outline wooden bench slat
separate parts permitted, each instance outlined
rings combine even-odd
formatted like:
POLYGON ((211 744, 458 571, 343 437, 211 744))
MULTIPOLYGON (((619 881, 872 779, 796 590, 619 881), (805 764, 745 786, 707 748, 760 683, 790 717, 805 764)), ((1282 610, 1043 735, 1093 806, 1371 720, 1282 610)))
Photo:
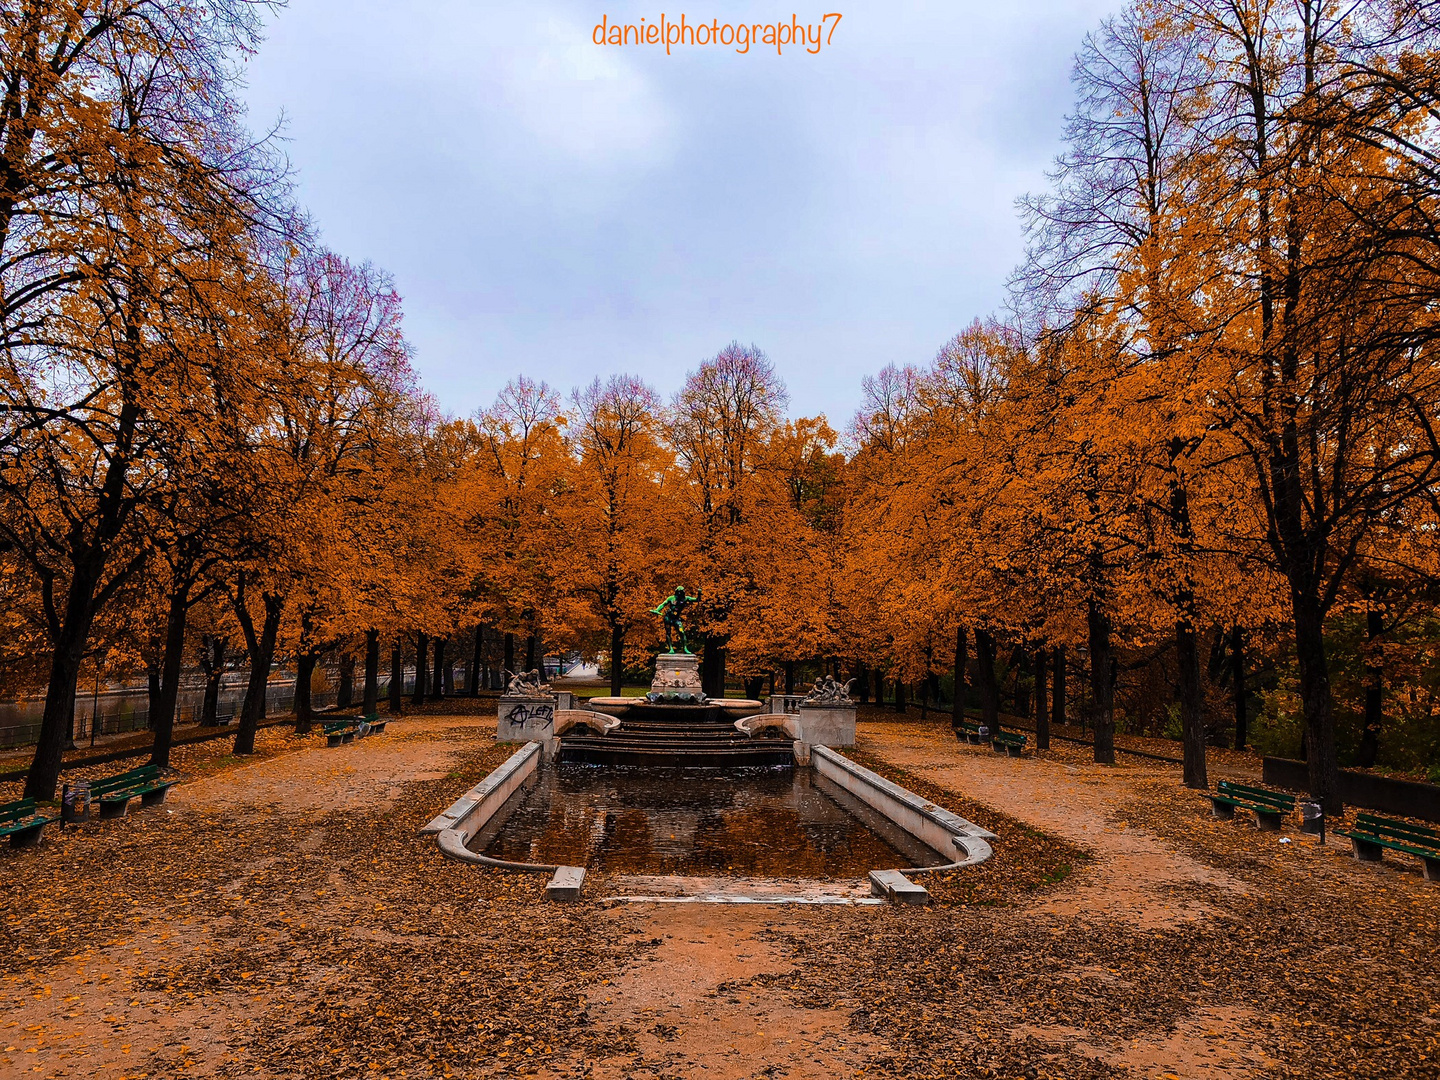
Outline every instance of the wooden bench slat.
POLYGON ((1361 829, 1377 827, 1391 829, 1426 838, 1440 842, 1440 831, 1426 827, 1395 819, 1386 818, 1381 816, 1363 812, 1357 815, 1356 828, 1361 829))

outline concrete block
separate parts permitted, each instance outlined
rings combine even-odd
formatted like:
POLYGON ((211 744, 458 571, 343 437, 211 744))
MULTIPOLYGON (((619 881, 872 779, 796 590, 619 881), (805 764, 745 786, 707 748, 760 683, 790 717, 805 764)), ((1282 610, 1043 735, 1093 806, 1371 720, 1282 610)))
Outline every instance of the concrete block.
POLYGON ((542 697, 507 696, 500 697, 497 707, 497 740, 503 742, 517 742, 544 741, 553 731, 557 700, 552 694, 542 697))
POLYGON ((546 899, 558 902, 568 902, 578 898, 585 874, 584 868, 571 866, 559 866, 546 887, 546 899))
POLYGON ((891 900, 911 905, 920 906, 928 904, 929 895, 926 889, 904 876, 899 870, 875 870, 868 873, 872 895, 883 896, 891 900))
POLYGON ((797 708, 800 724, 800 738, 807 743, 835 747, 848 747, 854 745, 856 736, 856 707, 852 705, 807 705, 803 703, 797 708))

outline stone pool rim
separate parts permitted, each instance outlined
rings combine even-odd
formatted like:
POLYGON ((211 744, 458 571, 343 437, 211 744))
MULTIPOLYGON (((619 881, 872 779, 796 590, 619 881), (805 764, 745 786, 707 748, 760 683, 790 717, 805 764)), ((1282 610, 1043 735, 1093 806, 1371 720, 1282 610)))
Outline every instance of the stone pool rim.
MULTIPOLYGON (((902 874, 911 875, 951 871, 983 863, 994 853, 989 843, 997 835, 872 772, 829 747, 817 744, 811 747, 811 768, 874 809, 907 834, 944 858, 947 851, 957 848, 964 858, 932 866, 895 868, 902 874)), ((528 742, 420 831, 420 835, 435 835, 441 852, 449 858, 506 870, 554 875, 561 870, 560 865, 502 861, 471 850, 466 845, 540 766, 544 748, 540 742, 528 742)))

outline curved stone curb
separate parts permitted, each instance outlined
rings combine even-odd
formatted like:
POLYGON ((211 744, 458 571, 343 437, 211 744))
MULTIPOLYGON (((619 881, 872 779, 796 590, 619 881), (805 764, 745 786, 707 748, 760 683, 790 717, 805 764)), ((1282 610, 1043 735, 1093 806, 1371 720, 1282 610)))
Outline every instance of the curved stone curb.
POLYGON ((420 830, 421 835, 437 834, 449 829, 460 829, 463 833, 462 842, 467 841, 481 828, 515 790, 539 768, 542 746, 539 742, 528 742, 446 810, 431 821, 420 830))
POLYGON ((577 727, 583 727, 598 735, 605 735, 621 726, 622 722, 619 718, 588 710, 558 710, 555 714, 553 736, 557 738, 577 727))
POLYGON ((557 865, 521 863, 495 859, 467 849, 465 836, 457 829, 446 829, 437 834, 437 842, 443 854, 458 861, 474 863, 494 868, 514 871, 553 874, 561 868, 557 865))
POLYGON ((456 860, 510 871, 555 874, 563 869, 558 865, 522 863, 495 859, 470 850, 467 843, 539 767, 543 744, 531 741, 515 753, 445 811, 421 829, 421 835, 435 835, 442 854, 456 860))
POLYGON ((952 862, 929 867, 901 868, 902 873, 908 875, 949 871, 980 864, 992 856, 993 850, 988 841, 999 838, 995 834, 887 780, 822 744, 811 747, 812 766, 820 775, 837 784, 931 848, 943 855, 956 848, 965 856, 952 862))
POLYGON ((762 730, 780 728, 793 740, 800 740, 800 727, 796 717, 788 714, 770 713, 745 717, 734 721, 734 727, 741 733, 752 738, 757 737, 762 730))

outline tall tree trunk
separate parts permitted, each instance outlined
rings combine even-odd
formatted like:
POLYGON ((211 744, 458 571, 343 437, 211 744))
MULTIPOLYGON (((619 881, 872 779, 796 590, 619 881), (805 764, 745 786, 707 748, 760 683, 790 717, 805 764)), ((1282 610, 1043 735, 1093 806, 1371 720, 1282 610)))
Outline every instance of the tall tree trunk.
POLYGON ((1030 719, 1030 688, 1026 685, 1029 674, 1028 669, 1028 653, 1021 647, 1012 652, 1012 659, 1016 672, 1014 683, 1015 687, 1015 714, 1023 719, 1030 719))
POLYGON ((40 734, 34 758, 26 779, 24 797, 45 801, 54 800, 62 760, 63 750, 73 731, 76 687, 85 646, 93 618, 92 600, 101 566, 95 566, 93 576, 77 567, 65 605, 65 614, 55 638, 40 734))
POLYGON ((337 694, 337 709, 347 709, 353 704, 354 656, 347 651, 341 654, 339 661, 339 684, 337 694))
POLYGON ((319 654, 314 648, 306 648, 296 653, 296 683, 294 699, 295 727, 296 734, 308 734, 313 727, 312 680, 319 654))
POLYGON ((1185 450, 1185 441, 1177 436, 1169 441, 1168 462, 1170 496, 1169 515, 1183 566, 1187 567, 1181 576, 1175 598, 1179 615, 1176 625, 1178 677, 1178 702, 1181 720, 1183 753, 1183 780, 1188 787, 1203 790, 1208 787, 1199 651, 1196 630, 1196 605, 1193 582, 1188 568, 1194 548, 1193 529, 1188 504, 1188 492, 1178 467, 1185 450))
POLYGON ((233 749, 236 755, 253 754, 255 738, 259 722, 263 716, 268 684, 284 602, 283 597, 267 592, 262 594, 264 618, 260 632, 256 634, 253 623, 242 601, 236 605, 236 612, 246 637, 250 658, 249 680, 233 749), (242 609, 246 613, 240 617, 242 609))
POLYGON ((366 644, 364 671, 364 684, 362 710, 366 717, 378 716, 378 700, 379 688, 378 684, 379 664, 379 630, 371 628, 365 632, 366 644))
POLYGON ((1034 713, 1036 742, 1036 749, 1048 749, 1050 745, 1050 720, 1047 689, 1047 650, 1043 645, 1035 649, 1033 662, 1035 674, 1035 709, 1034 713))
POLYGON ((623 688, 624 641, 625 633, 623 626, 618 622, 613 622, 611 626, 610 655, 609 665, 610 669, 610 694, 614 697, 622 696, 623 688))
POLYGON ((1230 632, 1231 672, 1235 721, 1235 749, 1244 750, 1248 742, 1247 722, 1247 688, 1244 640, 1244 629, 1237 623, 1230 632))
MULTIPOLYGON (((868 705, 870 696, 869 673, 868 666, 863 662, 857 662, 856 671, 856 681, 858 688, 860 704, 868 705)), ((772 676, 772 694, 773 692, 773 674, 772 676)))
POLYGON ((403 654, 401 642, 401 638, 397 635, 391 651, 391 665, 390 682, 388 690, 388 711, 392 714, 397 715, 401 714, 404 688, 403 681, 403 654))
POLYGON ((1327 815, 1338 816, 1344 811, 1339 789, 1339 771, 1331 692, 1320 605, 1313 597, 1295 594, 1293 606, 1300 692, 1305 719, 1305 742, 1310 796, 1321 803, 1327 815))
POLYGON ((158 714, 151 717, 151 725, 155 733, 150 762, 163 768, 169 768, 176 708, 183 661, 185 635, 189 604, 190 584, 186 582, 172 593, 168 609, 164 652, 160 672, 160 691, 158 701, 158 714))
POLYGON ((707 635, 702 650, 702 692, 711 698, 720 699, 724 697, 726 680, 726 654, 725 639, 712 635, 707 635))
POLYGON ((473 698, 478 696, 480 688, 481 660, 483 648, 484 626, 478 622, 474 629, 472 654, 468 673, 467 690, 469 696, 473 698))
MULTIPOLYGON (((101 588, 112 545, 123 530, 134 498, 127 485, 136 431, 143 411, 128 395, 122 397, 100 498, 91 519, 96 526, 90 543, 70 546, 71 571, 62 612, 49 612, 52 649, 45 703, 34 757, 26 778, 24 797, 50 801, 55 797, 64 749, 73 737, 76 685, 95 614, 121 584, 144 563, 142 554, 101 588)), ((53 591, 53 580, 44 585, 47 597, 53 591)), ((77 524, 77 534, 86 526, 77 524)))
MULTIPOLYGON (((1067 651, 1064 645, 1057 645, 1053 653, 1053 695, 1051 705, 1052 724, 1062 727, 1066 722, 1067 696, 1067 651)), ((1048 748, 1048 731, 1044 748, 1048 748)))
POLYGON ((532 671, 537 669, 537 637, 533 634, 529 634, 526 640, 526 658, 525 665, 526 671, 532 671))
POLYGON ((894 681, 894 697, 893 708, 896 713, 905 713, 907 710, 906 693, 906 687, 905 683, 901 678, 897 677, 894 681))
POLYGON ((1373 768, 1378 755, 1378 739, 1383 723, 1383 657, 1381 641, 1384 629, 1384 610, 1372 601, 1367 609, 1366 618, 1367 639, 1366 660, 1366 680, 1363 730, 1358 752, 1358 765, 1364 768, 1373 768))
POLYGON ((976 642, 982 716, 982 721, 992 734, 1000 731, 999 694, 995 668, 995 658, 996 646, 994 638, 988 630, 976 629, 976 642))
POLYGON ((1186 786, 1200 790, 1208 789, 1205 737, 1202 707, 1201 674, 1197 636, 1190 621, 1183 618, 1176 623, 1176 636, 1178 671, 1178 694, 1182 728, 1183 752, 1183 781, 1186 786))
POLYGON ((215 726, 218 720, 218 699, 223 679, 227 642, 226 638, 219 636, 203 635, 202 641, 201 666, 206 678, 205 692, 200 723, 206 726, 215 726))
POLYGON ((962 625, 957 625, 955 635, 952 713, 952 728, 958 737, 966 718, 967 692, 968 645, 966 628, 962 625))
POLYGON ((885 682, 883 672, 878 668, 873 672, 875 704, 877 708, 883 706, 884 702, 884 686, 885 682))
POLYGON ((513 633, 508 632, 504 635, 503 650, 503 667, 511 674, 516 674, 515 647, 515 638, 513 633))
POLYGON ((444 674, 446 666, 446 638, 435 638, 434 645, 434 664, 432 690, 433 699, 443 699, 445 695, 445 689, 444 674))
POLYGON ((1094 760, 1098 763, 1115 764, 1114 739, 1113 681, 1110 619, 1093 600, 1088 603, 1087 620, 1090 660, 1090 677, 1092 697, 1092 726, 1094 730, 1094 760))
POLYGON ((785 684, 784 694, 792 696, 795 692, 795 663, 792 659, 788 659, 784 662, 785 684))
POLYGON ((417 632, 417 641, 415 675, 412 698, 412 704, 419 706, 425 702, 428 679, 428 660, 429 640, 428 635, 423 632, 417 632))
POLYGON ((147 704, 146 729, 154 733, 160 714, 161 682, 161 660, 149 655, 145 660, 147 691, 147 704))

